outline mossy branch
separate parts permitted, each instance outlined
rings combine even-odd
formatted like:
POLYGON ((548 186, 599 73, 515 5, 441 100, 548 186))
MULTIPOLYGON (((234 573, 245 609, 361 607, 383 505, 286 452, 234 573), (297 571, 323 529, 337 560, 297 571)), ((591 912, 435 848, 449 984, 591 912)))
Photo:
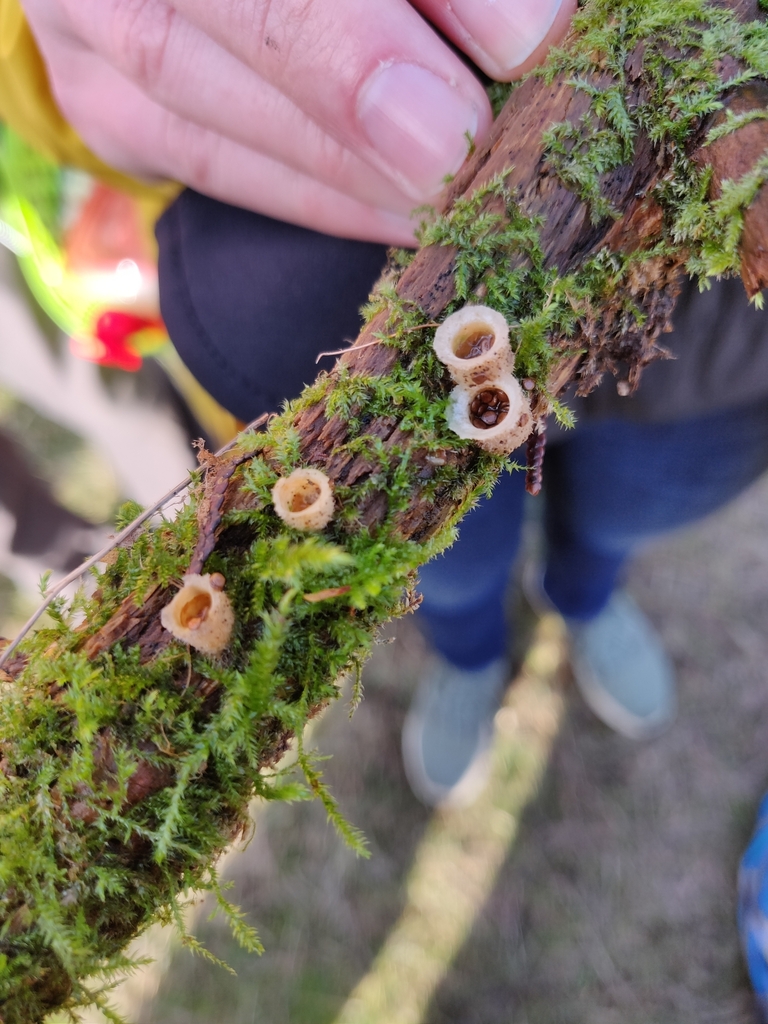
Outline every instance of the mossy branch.
MULTIPOLYGON (((221 458, 210 457, 178 516, 145 527, 97 569, 97 594, 65 609, 8 657, 0 674, 0 1013, 3 1024, 41 1021, 51 1010, 105 1003, 103 979, 126 966, 121 949, 154 921, 180 924, 179 901, 200 888, 221 896, 213 865, 223 848, 248 828, 248 804, 254 792, 279 800, 319 795, 336 827, 361 851, 361 838, 344 821, 300 743, 296 768, 306 786, 275 769, 292 740, 337 693, 343 673, 357 671, 381 623, 414 607, 417 568, 454 539, 456 525, 509 462, 453 435, 444 419, 450 384, 431 347, 435 325, 467 301, 483 301, 509 321, 518 375, 532 391, 537 419, 550 413, 568 382, 587 392, 605 372, 623 371, 625 390, 634 386, 667 328, 682 274, 741 273, 751 297, 768 283, 766 163, 768 148, 768 31, 750 0, 710 5, 701 0, 586 0, 566 45, 516 89, 493 88, 501 110, 491 136, 451 183, 443 212, 426 219, 419 254, 393 253, 390 269, 366 310, 367 323, 355 345, 262 432, 249 431, 221 458), (190 567, 223 577, 235 615, 234 633, 222 654, 204 656, 172 638, 159 619, 190 567), (322 467, 335 487, 336 518, 316 537, 293 531, 275 514, 270 494, 278 477, 303 466, 322 467)), ((246 944, 258 945, 233 908, 225 911, 246 944)))

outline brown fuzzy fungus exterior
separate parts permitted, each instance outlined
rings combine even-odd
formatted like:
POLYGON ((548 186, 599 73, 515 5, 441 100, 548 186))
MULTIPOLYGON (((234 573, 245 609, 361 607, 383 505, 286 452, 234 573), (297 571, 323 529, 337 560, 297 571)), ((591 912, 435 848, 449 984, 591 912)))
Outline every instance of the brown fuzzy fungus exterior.
POLYGON ((272 489, 272 497, 275 510, 279 517, 288 525, 296 530, 317 532, 325 528, 334 516, 334 498, 329 478, 320 470, 310 468, 296 469, 289 477, 280 478, 272 489))
POLYGON ((224 592, 225 580, 220 572, 209 575, 188 574, 184 578, 182 587, 169 604, 162 609, 160 617, 163 627, 176 637, 202 653, 210 655, 220 655, 229 644, 234 626, 234 612, 228 597, 224 592))

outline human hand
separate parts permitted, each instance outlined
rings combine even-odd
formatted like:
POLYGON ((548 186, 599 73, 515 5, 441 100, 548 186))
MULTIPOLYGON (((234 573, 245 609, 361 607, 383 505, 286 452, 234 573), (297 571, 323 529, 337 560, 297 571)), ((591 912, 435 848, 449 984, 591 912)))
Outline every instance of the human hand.
POLYGON ((490 76, 507 81, 527 71, 565 32, 577 0, 383 0, 21 0, 48 67, 53 91, 65 116, 97 155, 113 166, 142 177, 170 177, 211 196, 328 233, 404 245, 413 244, 412 208, 437 198, 446 176, 456 172, 466 156, 469 136, 480 142, 491 125, 490 106, 477 78, 437 35, 434 25, 490 76))

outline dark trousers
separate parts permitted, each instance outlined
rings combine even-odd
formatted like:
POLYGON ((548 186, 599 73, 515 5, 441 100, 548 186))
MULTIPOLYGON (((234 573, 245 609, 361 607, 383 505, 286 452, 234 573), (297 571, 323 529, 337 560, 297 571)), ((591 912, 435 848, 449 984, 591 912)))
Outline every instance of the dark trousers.
MULTIPOLYGON (((546 453, 544 476, 544 523, 546 547, 545 592, 565 617, 586 620, 598 614, 608 601, 629 556, 647 539, 696 520, 721 507, 753 482, 768 466, 768 399, 702 418, 663 424, 612 420, 586 422, 546 453)), ((449 661, 464 668, 479 668, 503 654, 506 647, 505 595, 519 547, 525 500, 523 473, 503 474, 491 498, 485 500, 461 523, 458 543, 422 569, 420 623, 435 648, 449 661)))

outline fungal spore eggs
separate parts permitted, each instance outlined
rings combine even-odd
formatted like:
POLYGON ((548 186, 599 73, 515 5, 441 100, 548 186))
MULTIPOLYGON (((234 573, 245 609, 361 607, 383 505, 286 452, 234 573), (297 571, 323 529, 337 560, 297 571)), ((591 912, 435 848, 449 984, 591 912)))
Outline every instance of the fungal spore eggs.
POLYGON ((481 430, 486 430, 503 422, 506 418, 510 409, 510 403, 509 396, 501 389, 492 385, 485 385, 482 390, 476 393, 469 404, 469 417, 472 425, 481 430))
POLYGON ((509 325, 500 313, 487 306, 470 304, 450 315, 437 329, 433 343, 435 353, 448 369, 457 386, 451 395, 446 415, 449 426, 458 436, 473 440, 485 450, 508 455, 527 439, 533 427, 533 418, 529 398, 513 374, 515 359, 509 340, 509 325))
POLYGON ((533 418, 528 397, 515 377, 509 374, 493 378, 490 382, 468 387, 456 386, 451 395, 447 411, 448 425, 458 436, 473 440, 481 447, 489 451, 501 454, 509 454, 527 439, 533 428, 533 418))

